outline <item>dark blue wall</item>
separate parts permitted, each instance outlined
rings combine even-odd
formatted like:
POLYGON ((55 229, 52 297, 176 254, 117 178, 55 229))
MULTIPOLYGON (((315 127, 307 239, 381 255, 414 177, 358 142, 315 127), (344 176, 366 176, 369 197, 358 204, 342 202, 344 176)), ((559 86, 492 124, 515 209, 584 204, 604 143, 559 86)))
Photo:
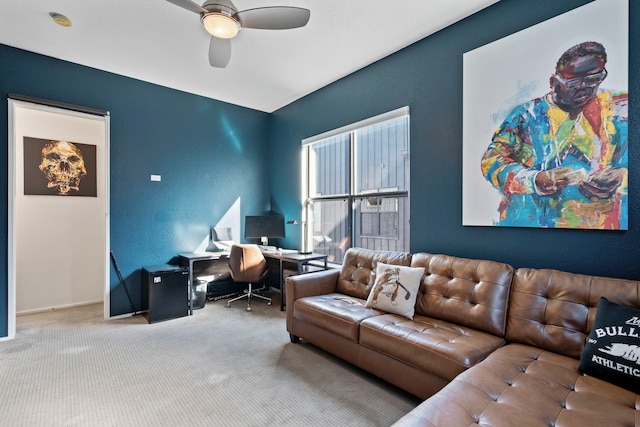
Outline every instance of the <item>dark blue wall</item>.
MULTIPOLYGON (((630 230, 623 232, 472 227, 462 227, 462 57, 463 53, 589 2, 576 0, 505 0, 403 50, 318 91, 270 115, 0 45, 0 94, 4 98, 11 92, 111 111, 111 245, 130 290, 139 288, 141 266, 167 262, 178 253, 193 250, 210 228, 239 197, 243 215, 271 210, 285 214, 286 219, 300 219, 299 156, 301 139, 406 105, 411 107, 411 250, 504 261, 515 266, 545 267, 640 280, 640 231, 639 152, 634 144, 630 149, 630 230), (149 174, 162 174, 162 183, 151 183, 149 174)), ((631 0, 630 37, 630 140, 640 141, 637 123, 640 89, 640 58, 636 53, 639 47, 640 4, 631 0)), ((7 212, 0 209, 0 337, 6 336, 7 274, 6 232, 7 212)), ((129 304, 112 269, 112 315, 130 311, 129 304)), ((282 246, 299 247, 299 227, 288 224, 282 246)), ((0 134, 7 135, 7 101, 0 103, 0 134)), ((7 172, 0 174, 0 198, 7 201, 7 172)), ((7 171, 7 146, 0 158, 0 170, 7 171)), ((140 299, 134 291, 134 304, 140 299)))
MULTIPOLYGON (((574 0, 503 0, 498 3, 403 50, 344 78, 273 113, 271 117, 271 156, 273 162, 287 164, 288 168, 272 168, 271 192, 273 206, 277 206, 289 216, 299 215, 298 159, 301 139, 349 124, 406 105, 411 109, 411 250, 503 261, 518 267, 555 268, 575 272, 640 280, 640 173, 638 114, 640 110, 640 57, 637 53, 639 48, 640 2, 630 1, 630 140, 634 142, 630 149, 630 193, 629 231, 619 232, 462 226, 462 115, 463 107, 462 78, 463 54, 471 50, 590 2, 574 0)), ((284 245, 296 246, 297 235, 289 237, 284 245)))
MULTIPOLYGON (((111 249, 115 254, 137 309, 140 303, 141 266, 167 263, 179 253, 193 251, 213 226, 239 198, 242 214, 261 214, 269 209, 268 166, 264 160, 268 155, 268 114, 193 95, 0 45, 0 95, 4 101, 0 102, 0 135, 8 135, 6 94, 15 93, 110 111, 111 249), (162 182, 150 182, 150 174, 161 174, 162 182)), ((0 337, 7 335, 7 209, 0 209, 0 337)), ((112 315, 130 312, 131 308, 114 271, 111 267, 112 298, 111 305, 112 315)), ((3 153, 0 157, 0 199, 7 201, 7 139, 3 137, 0 142, 3 153)))

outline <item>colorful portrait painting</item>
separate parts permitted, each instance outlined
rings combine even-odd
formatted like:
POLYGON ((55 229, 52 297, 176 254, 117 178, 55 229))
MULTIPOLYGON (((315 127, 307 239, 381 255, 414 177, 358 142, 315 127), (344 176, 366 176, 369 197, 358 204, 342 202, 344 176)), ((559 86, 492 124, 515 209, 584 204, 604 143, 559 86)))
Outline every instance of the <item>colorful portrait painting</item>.
POLYGON ((33 195, 86 196, 97 197, 96 165, 96 146, 69 141, 24 137, 24 195, 33 195))
POLYGON ((600 0, 465 54, 464 61, 463 203, 463 225, 614 230, 628 230, 628 0, 600 0))

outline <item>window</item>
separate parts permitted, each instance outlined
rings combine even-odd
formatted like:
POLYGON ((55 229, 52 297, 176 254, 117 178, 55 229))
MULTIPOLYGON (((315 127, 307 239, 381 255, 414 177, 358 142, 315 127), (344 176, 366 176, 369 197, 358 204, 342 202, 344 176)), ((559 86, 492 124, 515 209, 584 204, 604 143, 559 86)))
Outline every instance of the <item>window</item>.
POLYGON ((334 131, 303 140, 303 225, 303 249, 310 251, 327 254, 330 261, 340 263, 346 250, 353 246, 379 250, 409 251, 409 121, 408 106, 334 131))

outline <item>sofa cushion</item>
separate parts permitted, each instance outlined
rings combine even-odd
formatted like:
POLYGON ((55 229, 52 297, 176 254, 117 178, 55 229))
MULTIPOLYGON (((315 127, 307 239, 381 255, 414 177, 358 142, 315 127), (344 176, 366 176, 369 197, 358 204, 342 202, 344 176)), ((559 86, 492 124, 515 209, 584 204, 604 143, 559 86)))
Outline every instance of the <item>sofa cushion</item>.
POLYGON ((538 347, 578 359, 584 347, 585 342, 594 322, 599 299, 602 295, 614 303, 632 307, 640 308, 640 281, 636 281, 576 274, 556 270, 521 268, 515 272, 509 306, 506 339, 510 342, 517 342, 538 347))
POLYGON ((383 313, 381 311, 365 307, 365 301, 361 299, 350 297, 337 293, 331 293, 317 296, 313 296, 301 298, 295 301, 293 308, 293 318, 300 321, 322 328, 337 335, 351 340, 357 343, 359 339, 359 325, 362 320, 372 316, 376 316, 383 313))
POLYGON ((366 307, 371 308, 376 308, 385 312, 398 314, 409 319, 413 319, 415 308, 415 302, 424 272, 424 268, 416 268, 378 263, 376 269, 376 281, 370 292, 366 302, 366 307))
POLYGON ((426 271, 416 304, 416 312, 427 316, 444 320, 500 336, 504 336, 506 324, 508 303, 514 269, 507 264, 486 260, 469 259, 437 254, 417 253, 412 256, 411 267, 424 267, 426 271))
POLYGON ((636 394, 593 377, 581 375, 578 370, 578 360, 530 346, 515 344, 509 344, 497 350, 481 362, 463 373, 396 423, 395 427, 420 426, 464 427, 475 425, 498 427, 527 426, 602 426, 612 427, 635 426, 640 418, 640 402, 636 394))
POLYGON ((393 314, 380 315, 362 320, 360 328, 360 344, 394 358, 423 371, 428 372, 446 380, 450 380, 466 369, 482 360, 490 353, 504 344, 503 339, 490 334, 462 326, 416 314, 414 320, 409 320, 393 314))
POLYGON ((402 252, 392 252, 388 251, 384 252, 364 249, 360 248, 349 248, 345 254, 342 265, 336 288, 337 292, 350 296, 366 300, 375 281, 375 274, 377 263, 380 262, 388 264, 409 266, 411 259, 411 254, 402 252))
POLYGON ((584 349, 581 355, 579 368, 582 372, 616 384, 640 394, 640 310, 623 306, 610 302, 606 298, 601 297, 597 310, 594 324, 584 349))

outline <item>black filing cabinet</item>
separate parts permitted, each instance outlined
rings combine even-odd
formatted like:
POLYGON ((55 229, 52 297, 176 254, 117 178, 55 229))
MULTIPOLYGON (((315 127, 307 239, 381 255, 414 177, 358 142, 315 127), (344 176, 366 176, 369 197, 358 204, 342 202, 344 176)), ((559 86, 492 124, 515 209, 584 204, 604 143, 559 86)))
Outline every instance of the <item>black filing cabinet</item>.
POLYGON ((150 266, 144 267, 142 273, 142 308, 148 310, 146 316, 149 323, 157 322, 176 318, 188 315, 189 310, 188 287, 188 268, 169 264, 150 266))

